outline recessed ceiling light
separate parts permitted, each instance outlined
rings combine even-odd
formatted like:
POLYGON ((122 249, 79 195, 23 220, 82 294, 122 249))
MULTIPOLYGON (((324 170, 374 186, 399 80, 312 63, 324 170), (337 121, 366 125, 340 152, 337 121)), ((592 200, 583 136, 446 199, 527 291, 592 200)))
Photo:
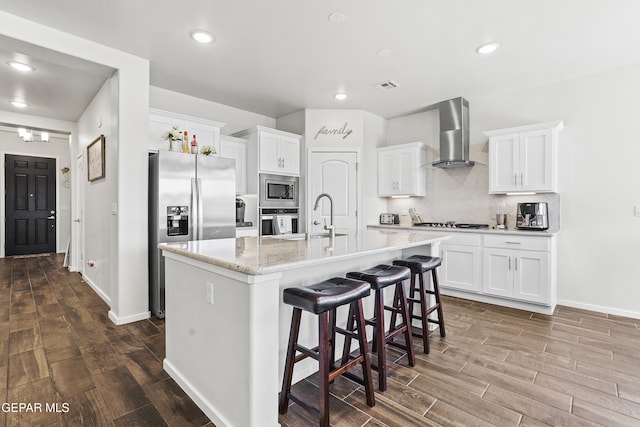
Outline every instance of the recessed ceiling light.
POLYGON ((492 53, 497 50, 500 46, 500 43, 496 42, 491 42, 482 45, 476 49, 476 52, 483 55, 492 53))
POLYGON ((24 108, 29 107, 27 106, 29 105, 24 102, 16 100, 14 100, 10 102, 12 105, 18 108, 24 108))
POLYGON ((331 13, 328 17, 328 20, 332 23, 336 24, 344 22, 346 18, 346 15, 341 12, 333 12, 335 13, 331 13))
POLYGON ((379 50, 377 53, 378 56, 382 57, 387 56, 391 54, 391 50, 386 48, 379 50))
POLYGON ((343 93, 338 93, 336 94, 335 95, 335 99, 341 101, 347 99, 347 94, 343 93))
POLYGON ((216 39, 215 38, 212 34, 206 31, 202 30, 195 30, 191 32, 191 37, 196 41, 200 43, 207 44, 212 42, 216 39))
POLYGON ((31 66, 30 65, 14 61, 10 61, 6 63, 14 69, 19 71, 28 72, 34 71, 35 69, 31 66))

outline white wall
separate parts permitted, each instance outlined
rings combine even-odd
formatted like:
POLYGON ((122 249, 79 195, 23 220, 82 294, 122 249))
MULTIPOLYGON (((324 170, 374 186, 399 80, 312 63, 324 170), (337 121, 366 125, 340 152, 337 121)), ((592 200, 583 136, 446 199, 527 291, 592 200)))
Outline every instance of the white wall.
POLYGON ((78 147, 79 152, 83 154, 85 169, 82 173, 86 176, 86 149, 88 145, 98 138, 101 134, 105 136, 105 177, 91 182, 83 178, 84 204, 84 277, 105 300, 110 303, 112 292, 111 286, 114 280, 111 264, 115 261, 112 253, 118 242, 113 240, 117 233, 117 224, 115 216, 111 215, 111 206, 117 202, 117 153, 115 146, 114 135, 118 133, 112 113, 112 78, 104 84, 88 107, 86 108, 78 122, 77 133, 78 147), (90 266, 91 261, 94 265, 90 266))
POLYGON ((236 132, 258 125, 275 128, 276 124, 276 119, 266 116, 254 113, 206 100, 157 87, 149 86, 149 103, 150 107, 191 116, 215 121, 225 123, 225 125, 221 130, 222 135, 230 135, 236 132))
MULTIPOLYGON (((0 163, 0 189, 5 187, 4 179, 5 175, 4 162, 4 154, 13 154, 52 158, 56 158, 56 228, 57 232, 56 239, 56 252, 65 252, 70 235, 71 214, 70 210, 71 202, 71 189, 63 185, 64 177, 60 170, 64 167, 71 167, 69 152, 69 137, 51 137, 48 143, 35 142, 26 144, 18 135, 17 130, 0 130, 0 152, 2 156, 0 163)), ((0 232, 0 256, 4 256, 4 247, 6 227, 1 227, 0 232)), ((2 207, 0 217, 4 224, 5 202, 4 196, 0 202, 2 207)))
MULTIPOLYGON (((110 259, 111 297, 110 318, 117 324, 126 323, 149 317, 148 305, 147 232, 147 200, 148 162, 147 158, 149 87, 149 61, 115 49, 0 11, 0 34, 83 59, 108 66, 117 70, 116 79, 112 84, 113 95, 118 99, 112 106, 111 117, 114 121, 113 125, 117 132, 113 132, 111 138, 117 151, 117 180, 112 183, 117 186, 117 206, 126 208, 128 215, 116 217, 117 229, 113 238, 118 247, 112 252, 114 259, 110 259)), ((72 139, 71 157, 75 158, 78 140, 72 139)))
POLYGON ((382 118, 364 111, 364 125, 363 152, 361 168, 362 184, 361 188, 362 192, 362 208, 360 214, 361 225, 363 229, 369 224, 377 224, 379 220, 379 214, 387 211, 387 204, 386 199, 377 197, 377 152, 376 148, 385 146, 388 121, 382 118))
MULTIPOLYGON (((566 127, 559 134, 559 173, 560 195, 534 196, 549 202, 553 221, 559 222, 558 251, 558 303, 639 318, 640 314, 640 218, 633 216, 634 205, 640 205, 640 168, 636 165, 640 155, 640 145, 635 141, 640 133, 640 99, 637 95, 640 91, 640 65, 515 93, 498 93, 488 96, 467 95, 470 105, 471 137, 471 158, 482 161, 486 159, 486 137, 482 136, 483 131, 563 119, 566 127)), ((516 213, 512 207, 524 196, 490 196, 484 191, 489 187, 478 166, 471 169, 456 171, 431 170, 426 178, 438 184, 437 174, 441 174, 444 185, 429 186, 430 197, 389 201, 389 211, 394 212, 413 206, 430 213, 460 214, 473 221, 474 207, 480 206, 481 217, 475 220, 491 219, 490 213, 495 211, 496 200, 508 199, 508 212, 516 213), (448 204, 458 195, 467 200, 468 211, 455 211, 456 203, 448 204), (429 198, 441 191, 438 204, 429 198)), ((427 111, 422 118, 418 115, 390 120, 388 126, 389 146, 422 137, 424 142, 437 149, 437 123, 432 116, 427 124, 420 121, 431 113, 427 111)), ((428 217, 433 220, 446 220, 451 218, 428 217)))
POLYGON ((640 131, 640 92, 640 64, 634 66, 522 92, 470 99, 471 107, 471 119, 477 129, 484 130, 562 119, 566 127, 559 135, 560 230, 559 239, 559 274, 558 303, 570 305, 640 318, 640 230, 640 217, 633 217, 634 205, 640 205, 640 169, 637 164, 640 154, 640 145, 636 141, 640 131))

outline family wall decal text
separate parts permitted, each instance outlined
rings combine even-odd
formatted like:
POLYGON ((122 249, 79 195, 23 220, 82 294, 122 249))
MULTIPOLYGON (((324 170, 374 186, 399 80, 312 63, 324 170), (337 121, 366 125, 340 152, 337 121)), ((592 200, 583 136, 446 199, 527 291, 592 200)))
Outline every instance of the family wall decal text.
POLYGON ((318 138, 321 135, 333 135, 342 136, 342 139, 346 139, 354 130, 348 127, 348 121, 343 126, 339 128, 333 128, 333 129, 322 126, 319 131, 315 134, 314 140, 318 138))

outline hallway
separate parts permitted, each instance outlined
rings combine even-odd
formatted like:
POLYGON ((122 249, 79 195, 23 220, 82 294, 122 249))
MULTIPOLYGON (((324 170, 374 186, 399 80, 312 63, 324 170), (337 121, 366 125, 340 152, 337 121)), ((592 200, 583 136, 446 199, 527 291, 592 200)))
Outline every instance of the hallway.
POLYGON ((70 273, 62 267, 63 253, 43 256, 0 259, 0 394, 3 403, 31 403, 33 411, 14 412, 10 407, 0 413, 0 426, 52 425, 69 426, 112 425, 118 426, 212 425, 208 419, 161 368, 164 351, 163 321, 147 320, 117 327, 107 317, 108 307, 76 273, 70 273), (56 405, 47 410, 46 403, 56 405), (37 402, 43 407, 38 411, 37 402))

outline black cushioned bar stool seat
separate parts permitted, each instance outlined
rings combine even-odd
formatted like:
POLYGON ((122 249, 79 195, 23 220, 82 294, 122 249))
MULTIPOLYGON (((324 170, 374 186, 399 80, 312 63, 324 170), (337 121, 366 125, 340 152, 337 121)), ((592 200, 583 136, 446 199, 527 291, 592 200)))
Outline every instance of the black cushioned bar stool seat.
POLYGON ((409 296, 409 309, 412 319, 417 319, 421 320, 422 326, 422 330, 419 334, 414 332, 414 335, 423 338, 423 347, 426 354, 430 352, 428 339, 429 335, 428 324, 433 323, 438 325, 441 337, 445 337, 445 329, 442 306, 440 298, 438 279, 436 269, 442 262, 442 258, 422 255, 414 255, 405 259, 395 260, 392 264, 406 267, 411 270, 411 278, 409 296), (424 273, 429 271, 432 273, 433 290, 426 288, 424 281, 424 273), (420 315, 414 314, 414 303, 420 303, 420 315), (428 295, 433 295, 435 300, 435 304, 429 307, 428 295), (437 320, 428 317, 433 311, 437 311, 437 320), (419 280, 419 284, 416 288, 416 276, 419 280), (419 292, 419 298, 415 297, 415 292, 419 292))
MULTIPOLYGON (((378 265, 363 271, 346 273, 348 278, 363 280, 371 284, 371 288, 375 291, 375 299, 374 316, 366 320, 367 324, 374 326, 373 348, 377 356, 377 364, 371 367, 378 372, 378 383, 380 391, 385 391, 387 387, 387 372, 386 349, 387 344, 407 350, 408 360, 411 366, 415 366, 415 357, 411 339, 410 314, 405 290, 402 281, 409 279, 411 275, 410 269, 402 266, 378 265), (395 291, 392 305, 387 307, 384 303, 383 288, 395 284, 395 291), (387 333, 385 331, 385 310, 392 312, 392 325, 387 333), (393 342, 394 338, 400 334, 404 334, 405 340, 404 344, 393 342), (402 324, 396 328, 395 320, 398 313, 402 319, 402 324)), ((350 373, 348 377, 357 381, 350 373)), ((345 348, 348 344, 349 337, 345 342, 345 348)), ((351 329, 352 324, 346 326, 351 329)))
POLYGON ((370 359, 368 354, 364 314, 362 306, 362 298, 370 295, 370 283, 344 278, 334 278, 304 287, 286 288, 283 293, 283 302, 294 307, 284 372, 282 388, 279 399, 279 413, 283 414, 287 413, 289 398, 307 410, 319 412, 319 426, 329 426, 329 385, 337 376, 346 374, 349 369, 361 364, 367 405, 371 406, 375 405, 370 359), (291 386, 294 364, 308 357, 311 357, 319 361, 319 409, 312 406, 291 392, 291 386), (303 310, 318 315, 318 333, 319 345, 311 350, 297 343, 303 310), (345 340, 358 339, 360 354, 351 360, 343 355, 342 359, 348 362, 335 366, 335 342, 336 333, 344 334, 345 340), (356 324, 356 329, 345 330, 336 326, 336 308, 349 304, 348 325, 356 324), (302 354, 296 356, 297 351, 302 354))

